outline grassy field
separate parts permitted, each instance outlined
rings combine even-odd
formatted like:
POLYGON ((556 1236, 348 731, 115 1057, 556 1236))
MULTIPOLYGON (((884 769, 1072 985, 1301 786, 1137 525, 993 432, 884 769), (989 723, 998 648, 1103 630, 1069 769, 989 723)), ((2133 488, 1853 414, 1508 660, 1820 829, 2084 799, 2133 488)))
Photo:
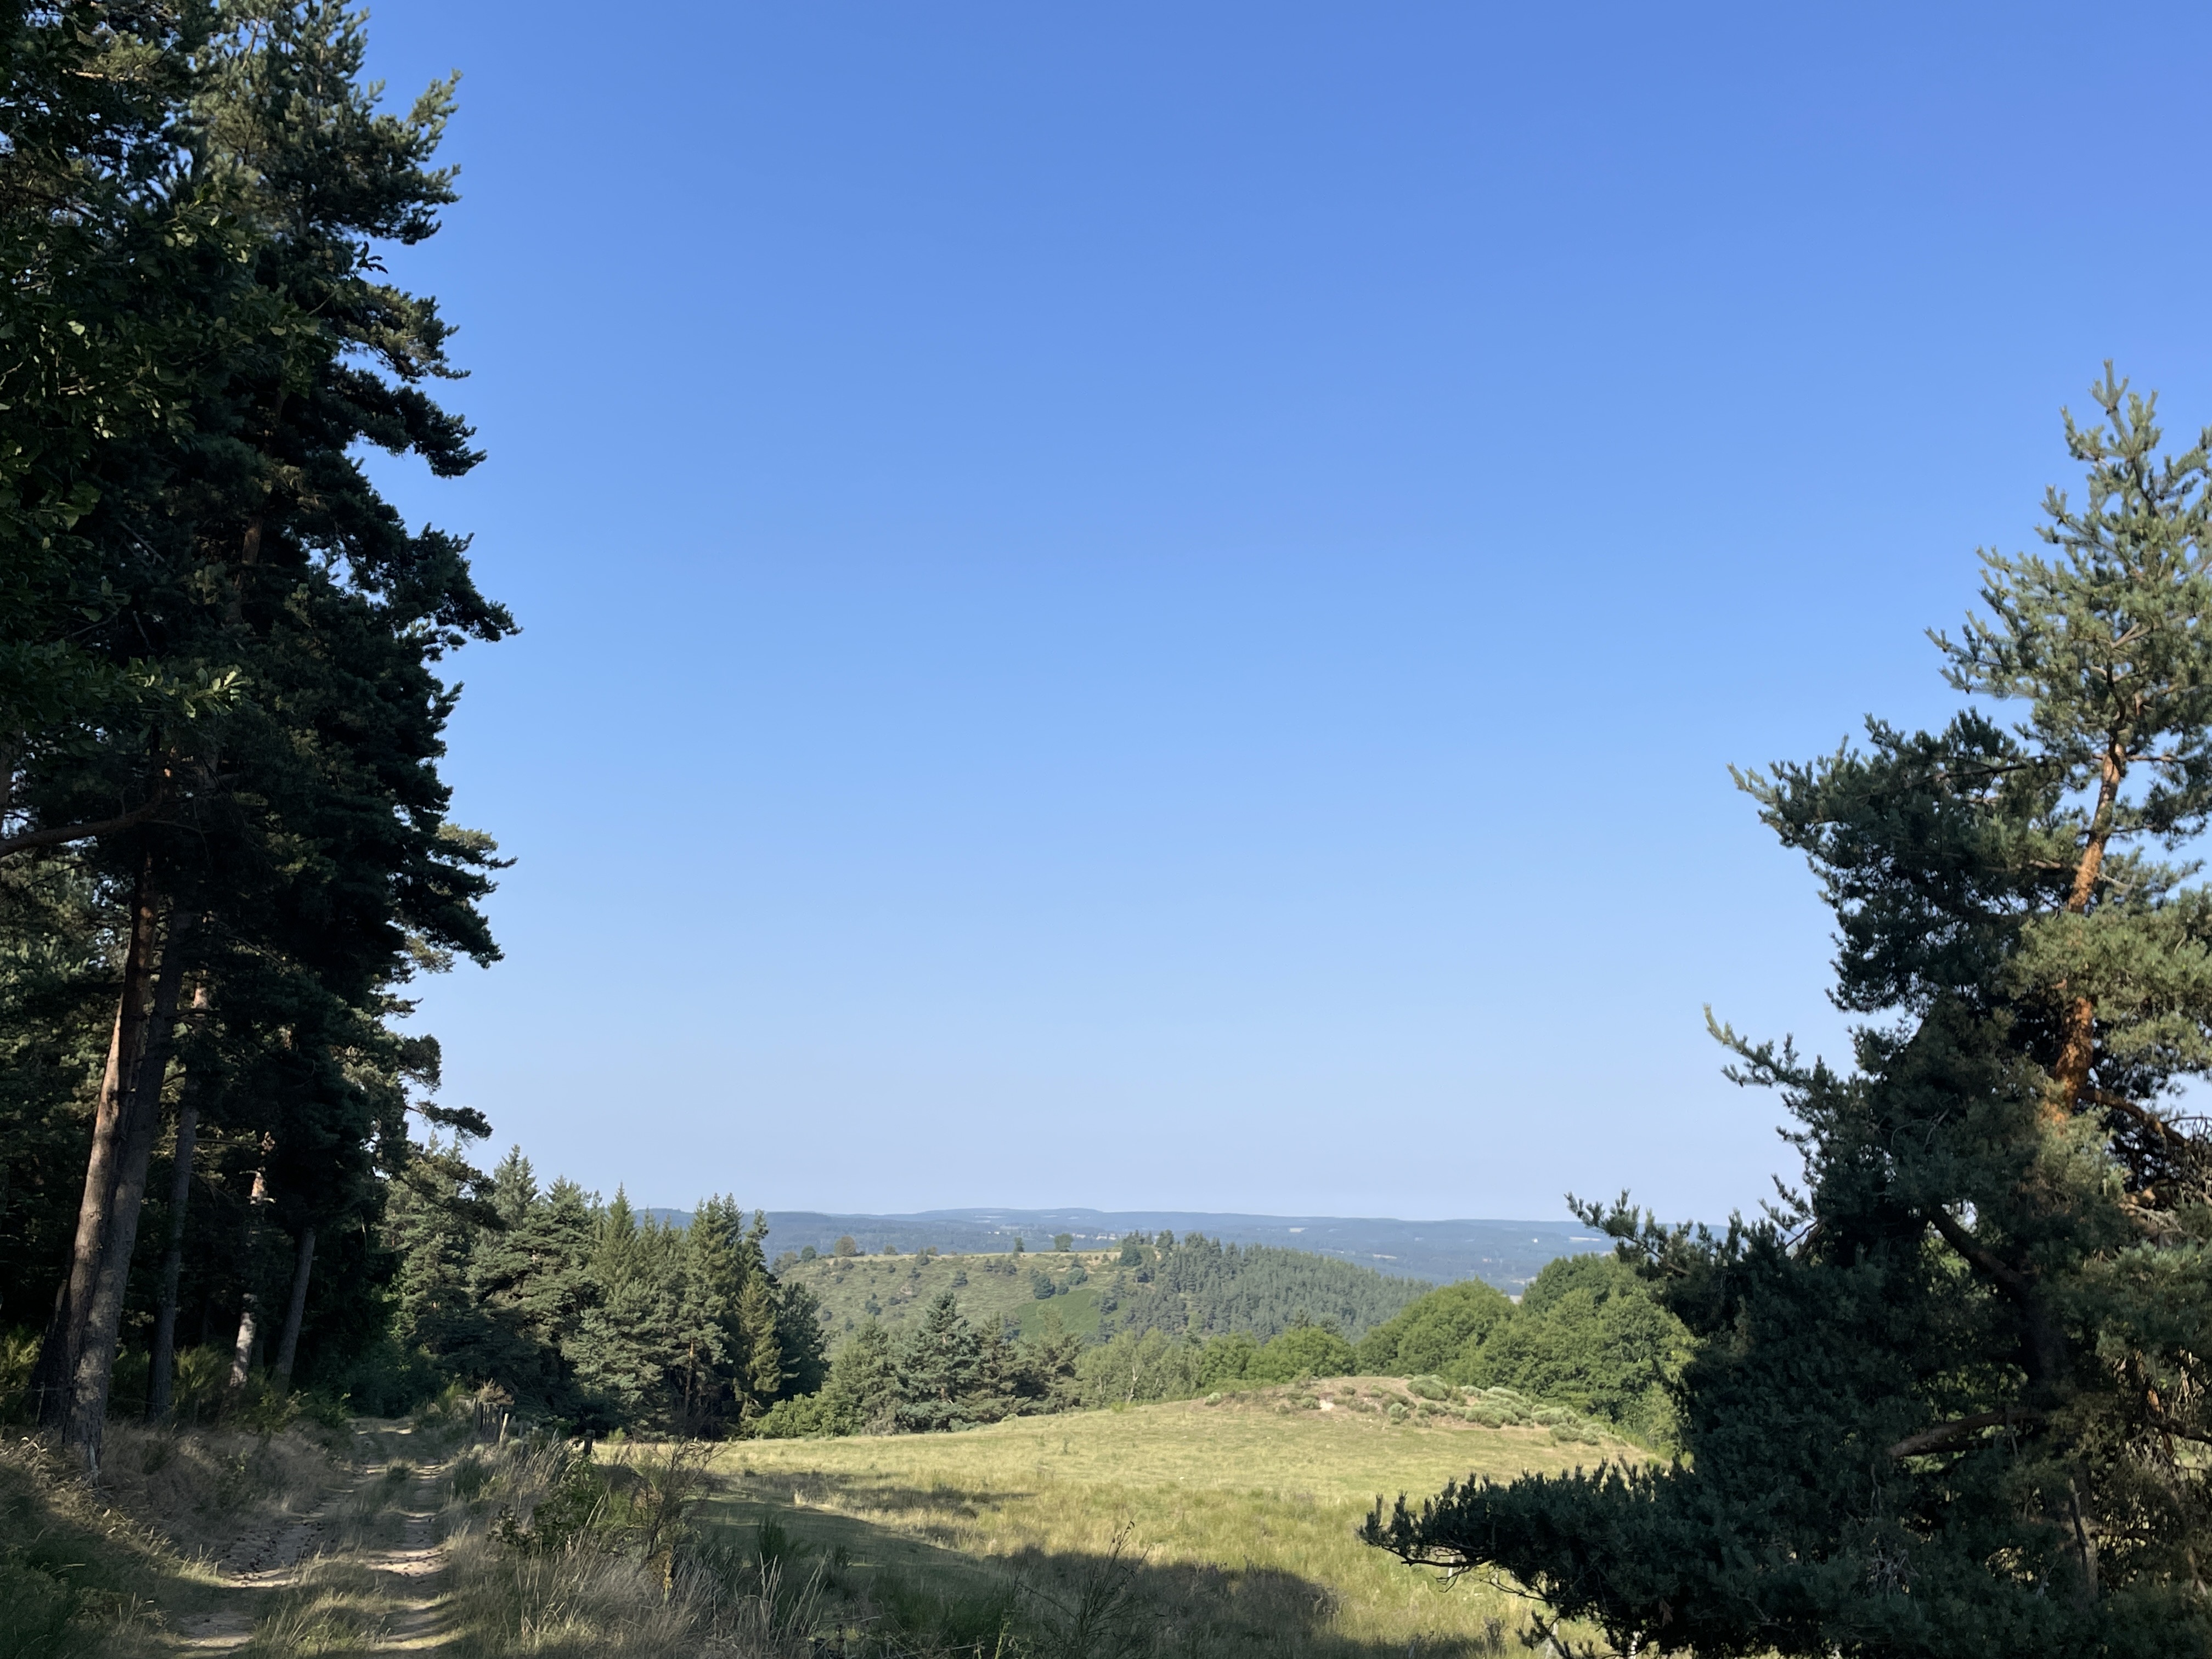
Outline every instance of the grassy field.
POLYGON ((1391 1421, 1387 1407, 1416 1406, 1400 1383, 1358 1378, 1219 1398, 1014 1421, 954 1435, 745 1443, 717 1449, 704 1519, 769 1530, 827 1569, 832 1587, 898 1610, 905 1626, 927 1627, 934 1602, 943 1643, 976 1639, 1011 1609, 1049 1626, 1093 1616, 1115 1627, 1086 1640, 1096 1652, 1310 1656, 1467 1655, 1516 1651, 1522 1607, 1510 1594, 1472 1580, 1449 1588, 1355 1541, 1353 1529, 1378 1495, 1426 1494, 1472 1473, 1499 1477, 1639 1453, 1626 1446, 1560 1446, 1542 1429, 1486 1430, 1440 1418, 1391 1421))
POLYGON ((980 1326, 1011 1320, 1028 1336, 1045 1332, 1055 1322, 1060 1331, 1089 1338, 1098 1332, 1102 1301, 1128 1291, 1115 1255, 1034 1251, 1021 1255, 827 1258, 788 1265, 783 1274, 816 1293, 830 1316, 826 1328, 833 1348, 870 1316, 896 1334, 911 1328, 931 1300, 945 1290, 952 1290, 966 1318, 980 1326), (1044 1300, 1035 1296, 1032 1273, 1038 1271, 1063 1284, 1077 1262, 1088 1274, 1086 1282, 1044 1300))
POLYGON ((433 1407, 412 1425, 356 1421, 350 1434, 302 1427, 270 1437, 207 1428, 173 1435, 112 1424, 99 1494, 34 1441, 0 1444, 0 1659, 161 1659, 205 1650, 290 1659, 434 1647, 464 1659, 685 1659, 708 1651, 751 1659, 1206 1659, 1229 1653, 1320 1659, 1499 1655, 1517 1651, 1526 1611, 1510 1592, 1482 1582, 1449 1586, 1358 1544, 1352 1531, 1376 1495, 1425 1494, 1470 1473, 1498 1476, 1638 1454, 1621 1443, 1562 1444, 1543 1428, 1482 1429, 1386 1378, 1298 1383, 1184 1402, 1015 1420, 960 1434, 707 1444, 613 1443, 594 1461, 543 1433, 493 1443, 462 1410, 433 1407))

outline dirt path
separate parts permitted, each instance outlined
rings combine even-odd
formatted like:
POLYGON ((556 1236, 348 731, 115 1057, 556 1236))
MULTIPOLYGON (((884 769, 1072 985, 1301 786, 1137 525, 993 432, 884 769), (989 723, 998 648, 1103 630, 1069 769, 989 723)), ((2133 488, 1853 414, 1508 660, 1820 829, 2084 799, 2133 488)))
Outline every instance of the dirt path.
POLYGON ((378 1502, 395 1463, 380 1457, 347 1485, 333 1490, 307 1516, 280 1519, 243 1531, 223 1556, 216 1570, 225 1594, 221 1607, 179 1620, 173 1646, 178 1654, 213 1655, 240 1651, 265 1620, 286 1609, 285 1592, 300 1589, 329 1564, 367 1569, 375 1589, 375 1628, 362 1645, 369 1652, 435 1652, 450 1639, 441 1605, 446 1555, 436 1537, 436 1515, 446 1466, 442 1462, 412 1471, 403 1489, 378 1502), (398 1521, 397 1543, 370 1541, 363 1534, 374 1531, 391 1532, 390 1519, 398 1521))
POLYGON ((362 1559, 376 1572, 390 1611, 375 1651, 434 1651, 447 1645, 450 1632, 441 1607, 447 1554, 436 1537, 436 1512, 443 1464, 418 1472, 399 1510, 404 1521, 401 1541, 397 1547, 365 1552, 362 1559))

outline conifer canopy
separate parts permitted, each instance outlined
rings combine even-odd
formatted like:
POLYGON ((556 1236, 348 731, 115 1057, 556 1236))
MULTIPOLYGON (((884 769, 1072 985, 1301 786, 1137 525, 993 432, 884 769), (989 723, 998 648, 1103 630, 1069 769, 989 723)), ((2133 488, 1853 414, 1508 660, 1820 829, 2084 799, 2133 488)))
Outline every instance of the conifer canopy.
MULTIPOLYGON (((2212 811, 2212 431, 2180 453, 2163 453, 2154 405, 2107 370, 2092 391, 2102 419, 2064 427, 2068 452, 2087 470, 2083 500, 2050 492, 2037 556, 1984 555, 1984 610, 1955 637, 1935 635, 1950 684, 1978 701, 1939 732, 1907 732, 1870 720, 1864 745, 1738 778, 1771 829, 1810 860, 1837 920, 1837 1002, 1864 1018, 1844 1068, 1716 1027, 1741 1081, 1779 1087, 1795 1119, 1804 1186, 1724 1232, 1662 1224, 1622 1201, 1580 1212, 1613 1232, 1697 1344, 1672 1393, 1684 1455, 1677 1462, 1455 1486, 1421 1505, 1377 1506, 1364 1536, 1413 1563, 1498 1568, 1619 1651, 1953 1659, 1969 1655, 2179 1656, 2212 1652, 2206 1351, 2212 1346, 2212 1146, 2177 1091, 2212 1068, 2212 900, 2185 850, 2212 811)), ((1563 1651, 1583 1650, 1565 1625, 1551 1632, 1563 1651)))

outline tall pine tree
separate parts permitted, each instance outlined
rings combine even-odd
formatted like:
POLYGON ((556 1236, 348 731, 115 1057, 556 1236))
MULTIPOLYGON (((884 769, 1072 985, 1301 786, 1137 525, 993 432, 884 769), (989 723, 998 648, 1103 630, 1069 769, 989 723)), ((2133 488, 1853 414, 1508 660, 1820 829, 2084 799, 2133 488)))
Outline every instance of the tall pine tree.
POLYGON ((1954 687, 2027 708, 2009 730, 1971 709, 1941 732, 1908 734, 1871 722, 1867 746, 1742 780, 1781 840, 1809 856, 1838 922, 1838 1002, 1864 1018, 1845 1072, 1726 1032, 1742 1080, 1779 1085, 1796 1119, 1806 1186, 1765 1219, 1713 1235, 1595 1208, 1699 1341, 1674 1398, 1686 1461, 1670 1467, 1475 1483, 1370 1521, 1368 1539, 1413 1561, 1505 1568, 1561 1614, 1592 1622, 1617 1650, 1939 1659, 1972 1655, 2179 1656, 2212 1652, 2212 1147, 2178 1091, 2212 1070, 2212 895, 2173 857, 2212 817, 2212 439, 2164 457, 2154 408, 2107 372, 2094 391, 2103 422, 2065 428, 2069 452, 2087 469, 2086 499, 2048 495, 2041 556, 1985 557, 1984 614, 1940 646, 1954 687))

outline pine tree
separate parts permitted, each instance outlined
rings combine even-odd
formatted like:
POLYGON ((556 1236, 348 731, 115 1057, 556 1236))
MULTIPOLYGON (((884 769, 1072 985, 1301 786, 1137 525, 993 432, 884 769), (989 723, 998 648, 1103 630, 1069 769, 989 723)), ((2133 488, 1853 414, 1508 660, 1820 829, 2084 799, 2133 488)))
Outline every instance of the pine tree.
POLYGON ((832 1422, 840 1432, 884 1432, 896 1425, 900 1395, 899 1362, 887 1330, 872 1318, 856 1329, 835 1355, 823 1390, 832 1422))
POLYGON ((659 1426, 673 1419, 681 1406, 680 1383, 686 1356, 678 1284, 681 1236, 650 1223, 641 1225, 621 1188, 598 1219, 589 1269, 597 1300, 584 1316, 571 1349, 577 1377, 590 1401, 586 1410, 598 1427, 635 1424, 659 1426))
POLYGON ((2174 1656, 2212 1653, 2203 1564, 2211 1559, 2212 1147, 2174 1098, 2182 1082, 2212 1072, 2212 900, 2191 865, 2161 861, 2212 815, 2212 434, 2162 460, 2154 407, 2108 374, 2095 391, 2103 425, 2065 429, 2069 451, 2089 470, 2086 504, 2049 495, 2043 557, 1986 556, 1985 615, 1941 647, 1958 689, 2027 704, 2029 717, 2010 731, 1970 710, 1940 733, 1905 734, 1870 721, 1868 747, 1743 780, 1780 837, 1810 857, 1838 921, 1838 1003, 1865 1017, 1848 1072, 1721 1031, 1745 1080, 1780 1085, 1796 1122, 1806 1189, 1723 1237, 1586 1206, 1620 1236, 1699 1342, 1674 1397, 1686 1462, 1472 1486, 1370 1521, 1368 1539, 1413 1560, 1504 1568, 1560 1613, 1592 1620, 1623 1649, 1936 1659, 1966 1654, 2174 1656))
POLYGON ((934 1298, 897 1357, 898 1424, 912 1432, 964 1428, 983 1419, 979 1402, 986 1382, 981 1342, 973 1328, 959 1312, 955 1297, 948 1291, 934 1298))
POLYGON ((334 4, 228 0, 203 40, 161 8, 62 6, 9 19, 8 90, 11 137, 0 193, 12 337, 39 341, 7 408, 13 471, 0 485, 0 595, 23 600, 0 624, 0 854, 76 860, 122 918, 113 1012, 70 1261, 38 1364, 42 1413, 73 1444, 96 1454, 138 1224, 190 983, 212 997, 223 1030, 276 1033, 263 1064, 300 1085, 234 1115, 273 1115, 262 1182, 279 1227, 297 1240, 278 1358, 288 1364, 313 1308, 313 1238, 374 1205, 371 1165, 405 1046, 380 1028, 398 982, 454 951, 495 955, 475 902, 488 890, 489 843, 448 825, 436 765, 453 698, 431 665, 466 638, 495 639, 513 624, 475 590, 459 540, 406 529, 367 479, 356 446, 415 453, 447 477, 475 464, 465 428, 422 388, 447 370, 435 306, 383 281, 377 244, 422 240, 452 195, 449 176, 428 166, 451 104, 441 87, 400 118, 375 113, 358 21, 334 4), (26 81, 59 66, 57 97, 27 96, 26 81), (10 194, 41 168, 63 193, 10 194))

